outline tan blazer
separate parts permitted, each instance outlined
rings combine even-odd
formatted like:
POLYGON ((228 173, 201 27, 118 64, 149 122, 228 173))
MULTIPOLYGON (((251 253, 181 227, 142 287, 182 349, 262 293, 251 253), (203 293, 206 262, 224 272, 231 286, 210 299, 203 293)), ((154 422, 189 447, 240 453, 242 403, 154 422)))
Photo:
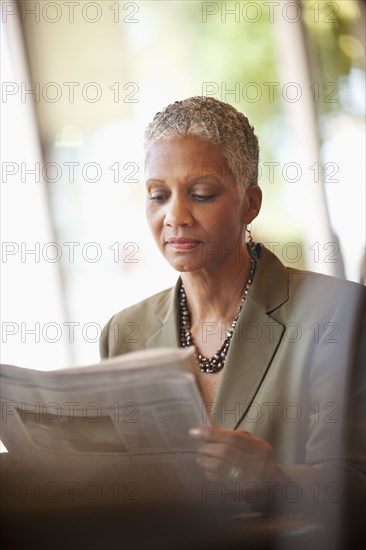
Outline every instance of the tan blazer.
MULTIPOLYGON (((345 413, 354 376, 365 290, 361 285, 320 274, 287 268, 263 245, 254 280, 240 315, 235 335, 232 340, 215 402, 207 406, 216 424, 227 429, 244 429, 269 442, 274 447, 274 460, 291 479, 316 498, 331 499, 337 498, 338 486, 326 484, 331 480, 336 481, 340 466, 348 471, 357 484, 364 479, 364 440, 360 432, 360 425, 348 424, 347 436, 352 435, 352 443, 347 446, 347 455, 342 440, 345 436, 345 413)), ((120 312, 112 318, 103 330, 100 345, 102 359, 144 348, 179 346, 177 307, 178 280, 175 288, 164 291, 120 312)), ((363 394, 358 387, 351 403, 359 402, 363 394)))

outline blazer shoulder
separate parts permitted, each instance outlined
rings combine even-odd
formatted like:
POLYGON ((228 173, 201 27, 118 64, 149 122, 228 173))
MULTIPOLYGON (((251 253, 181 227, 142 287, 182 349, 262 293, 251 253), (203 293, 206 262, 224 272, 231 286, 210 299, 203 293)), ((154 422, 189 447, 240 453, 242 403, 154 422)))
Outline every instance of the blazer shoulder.
POLYGON ((311 326, 315 321, 324 325, 334 322, 343 334, 350 334, 357 327, 365 313, 366 295, 366 290, 364 286, 355 282, 341 279, 315 272, 298 270, 291 268, 287 268, 288 274, 288 291, 289 299, 283 306, 282 310, 277 312, 278 319, 296 321, 311 326))
POLYGON ((289 285, 301 287, 302 286, 308 286, 313 289, 313 292, 324 292, 323 298, 329 294, 333 295, 338 294, 338 299, 344 295, 359 297, 361 298, 366 296, 366 289, 363 285, 356 282, 320 273, 309 271, 298 270, 290 267, 286 267, 289 277, 289 285))
POLYGON ((362 314, 366 297, 365 287, 358 283, 311 271, 299 270, 289 266, 285 266, 271 251, 262 246, 257 270, 251 291, 250 299, 258 305, 279 322, 285 325, 289 321, 300 321, 312 323, 316 320, 325 319, 328 323, 335 317, 340 316, 344 319, 358 319, 362 314))
POLYGON ((139 302, 120 311, 113 316, 104 327, 102 331, 99 345, 101 358, 105 358, 144 348, 144 343, 161 325, 160 319, 164 317, 164 312, 168 310, 173 288, 169 288, 151 296, 139 302), (138 338, 134 336, 138 334, 138 338))
POLYGON ((259 254, 260 259, 263 260, 263 266, 264 270, 271 280, 275 279, 275 281, 288 278, 289 285, 311 285, 315 288, 321 288, 325 289, 343 291, 355 294, 361 295, 365 293, 365 286, 356 282, 347 280, 317 272, 297 269, 283 264, 279 258, 263 245, 260 245, 259 254))
POLYGON ((146 318, 151 313, 155 313, 162 305, 168 301, 172 291, 172 287, 164 290, 149 297, 120 311, 111 318, 115 321, 122 321, 141 317, 146 318))

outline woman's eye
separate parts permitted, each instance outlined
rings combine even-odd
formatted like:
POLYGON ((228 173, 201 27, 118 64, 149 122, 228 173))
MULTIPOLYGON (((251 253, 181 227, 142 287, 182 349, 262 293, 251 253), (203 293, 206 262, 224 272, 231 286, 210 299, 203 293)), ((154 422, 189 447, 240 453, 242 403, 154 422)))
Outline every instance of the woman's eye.
POLYGON ((198 194, 194 193, 196 194, 192 194, 193 199, 199 202, 206 202, 213 199, 216 196, 212 194, 210 195, 204 195, 198 194))
POLYGON ((160 203, 167 199, 167 195, 161 194, 155 194, 150 196, 150 200, 155 201, 153 202, 160 203))

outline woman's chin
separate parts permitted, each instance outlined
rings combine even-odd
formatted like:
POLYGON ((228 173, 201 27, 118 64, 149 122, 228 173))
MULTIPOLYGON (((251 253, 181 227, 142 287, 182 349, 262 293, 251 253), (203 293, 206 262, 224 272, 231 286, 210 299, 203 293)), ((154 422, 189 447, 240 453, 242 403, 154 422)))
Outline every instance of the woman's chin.
POLYGON ((186 259, 173 259, 169 258, 171 259, 167 259, 171 267, 177 271, 182 273, 199 271, 201 269, 205 267, 203 263, 202 262, 198 262, 190 261, 186 259))

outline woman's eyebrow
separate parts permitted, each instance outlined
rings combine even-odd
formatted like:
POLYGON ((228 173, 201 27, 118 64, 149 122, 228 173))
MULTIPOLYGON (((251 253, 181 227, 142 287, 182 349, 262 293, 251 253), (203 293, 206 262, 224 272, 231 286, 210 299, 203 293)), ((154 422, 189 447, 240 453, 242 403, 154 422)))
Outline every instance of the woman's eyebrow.
POLYGON ((154 178, 150 178, 146 180, 146 185, 153 184, 153 183, 157 183, 162 184, 166 182, 163 180, 158 179, 154 178))
POLYGON ((211 173, 212 174, 202 174, 198 176, 193 176, 192 178, 188 178, 191 184, 192 183, 206 182, 208 179, 214 181, 215 183, 220 181, 218 177, 211 173))
MULTIPOLYGON (((188 175, 185 179, 188 185, 193 185, 201 183, 207 183, 220 184, 221 181, 219 177, 213 174, 200 174, 194 173, 196 174, 188 175)), ((148 188, 155 184, 160 185, 165 185, 166 181, 163 179, 154 178, 150 178, 145 181, 145 187, 148 188)))

